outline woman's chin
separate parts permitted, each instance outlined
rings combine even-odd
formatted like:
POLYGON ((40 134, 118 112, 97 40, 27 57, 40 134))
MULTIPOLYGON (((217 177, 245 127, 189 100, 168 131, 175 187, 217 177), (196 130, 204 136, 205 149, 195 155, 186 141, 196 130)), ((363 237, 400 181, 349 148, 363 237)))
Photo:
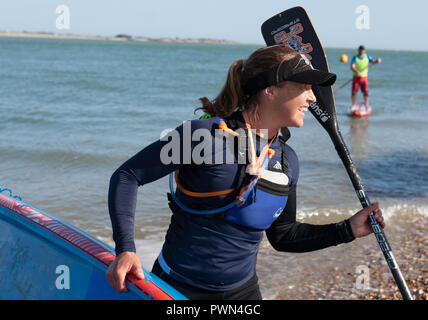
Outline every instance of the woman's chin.
POLYGON ((296 117, 290 118, 289 117, 288 121, 283 121, 282 123, 282 127, 295 127, 299 128, 303 126, 304 122, 304 113, 303 116, 296 117))
POLYGON ((292 126, 292 127, 296 127, 299 128, 303 126, 304 124, 304 120, 303 118, 301 119, 297 119, 292 126))

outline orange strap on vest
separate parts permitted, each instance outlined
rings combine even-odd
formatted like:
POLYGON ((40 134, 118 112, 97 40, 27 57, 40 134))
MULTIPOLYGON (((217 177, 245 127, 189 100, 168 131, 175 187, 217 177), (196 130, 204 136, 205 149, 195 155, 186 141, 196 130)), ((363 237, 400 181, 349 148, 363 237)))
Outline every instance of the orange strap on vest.
MULTIPOLYGON (((257 172, 255 175, 260 178, 260 169, 267 154, 270 159, 275 154, 274 150, 269 148, 274 139, 275 141, 276 135, 262 150, 258 158, 256 155, 253 138, 251 132, 251 126, 249 125, 247 117, 244 114, 244 119, 245 119, 247 128, 249 131, 249 136, 251 153, 253 161, 249 166, 251 171, 257 172)), ((175 172, 175 179, 177 187, 181 192, 189 196, 196 197, 212 197, 230 194, 235 192, 235 188, 223 190, 210 192, 196 192, 190 191, 184 188, 180 183, 178 177, 178 169, 175 172)), ((224 120, 220 119, 218 122, 219 128, 226 132, 235 136, 238 136, 238 133, 228 128, 224 120)), ((253 181, 251 181, 248 185, 242 188, 240 194, 237 196, 239 197, 249 188, 253 181)))
POLYGON ((178 176, 178 170, 175 171, 175 176, 176 184, 179 190, 185 194, 189 196, 196 197, 211 197, 229 194, 233 193, 236 189, 228 189, 219 191, 209 192, 193 192, 186 189, 179 183, 178 176))

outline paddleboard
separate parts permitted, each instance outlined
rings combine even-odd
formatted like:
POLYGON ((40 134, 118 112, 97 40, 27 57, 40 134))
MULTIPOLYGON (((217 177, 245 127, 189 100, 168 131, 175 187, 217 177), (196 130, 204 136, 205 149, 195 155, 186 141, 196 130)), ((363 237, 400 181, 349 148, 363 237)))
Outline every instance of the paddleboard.
POLYGON ((0 299, 7 299, 86 300, 135 300, 139 299, 148 300, 183 300, 188 299, 155 275, 143 268, 145 279, 139 280, 132 276, 127 279, 127 287, 130 293, 118 293, 110 285, 105 276, 108 266, 115 258, 114 250, 109 246, 72 225, 52 215, 23 202, 18 198, 0 193, 0 299))
POLYGON ((359 104, 352 107, 351 107, 348 113, 348 116, 355 117, 367 117, 371 115, 372 111, 372 110, 371 106, 366 107, 364 104, 359 104))

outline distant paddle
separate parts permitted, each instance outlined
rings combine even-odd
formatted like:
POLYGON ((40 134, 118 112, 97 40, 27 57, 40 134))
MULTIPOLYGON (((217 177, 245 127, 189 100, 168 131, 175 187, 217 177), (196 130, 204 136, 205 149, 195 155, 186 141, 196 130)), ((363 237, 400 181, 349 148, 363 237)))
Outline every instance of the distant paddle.
MULTIPOLYGON (((273 45, 281 43, 286 44, 295 50, 306 54, 311 61, 313 66, 320 70, 329 71, 329 69, 324 50, 318 38, 310 20, 305 10, 301 7, 295 7, 274 16, 263 23, 262 28, 262 33, 267 45, 273 45)), ((349 153, 339 130, 333 92, 331 87, 323 87, 313 86, 313 90, 318 102, 310 104, 310 110, 311 112, 328 133, 347 171, 361 204, 365 208, 371 205, 349 153)), ((390 246, 382 229, 374 217, 372 212, 369 217, 372 228, 392 274, 404 299, 409 300, 413 299, 397 263, 392 253, 390 246)))

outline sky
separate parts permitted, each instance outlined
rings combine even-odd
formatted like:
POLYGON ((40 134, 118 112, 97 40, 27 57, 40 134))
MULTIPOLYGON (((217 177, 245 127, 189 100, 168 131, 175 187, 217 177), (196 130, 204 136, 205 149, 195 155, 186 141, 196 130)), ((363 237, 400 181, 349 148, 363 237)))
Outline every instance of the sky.
POLYGON ((68 33, 72 34, 112 36, 119 34, 128 34, 133 36, 225 39, 252 44, 264 44, 260 30, 261 24, 270 17, 293 6, 303 6, 306 10, 324 47, 355 48, 361 44, 371 49, 428 51, 428 20, 425 16, 428 11, 428 1, 416 0, 399 1, 395 0, 304 0, 300 1, 268 0, 160 0, 153 1, 139 0, 0 0, 0 31, 18 31, 68 33), (69 10, 69 29, 58 29, 57 20, 62 13, 56 13, 57 6, 65 5, 69 10))

